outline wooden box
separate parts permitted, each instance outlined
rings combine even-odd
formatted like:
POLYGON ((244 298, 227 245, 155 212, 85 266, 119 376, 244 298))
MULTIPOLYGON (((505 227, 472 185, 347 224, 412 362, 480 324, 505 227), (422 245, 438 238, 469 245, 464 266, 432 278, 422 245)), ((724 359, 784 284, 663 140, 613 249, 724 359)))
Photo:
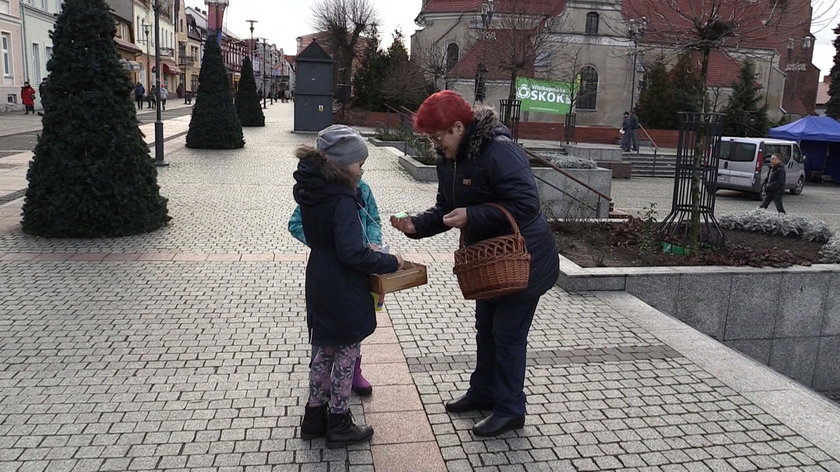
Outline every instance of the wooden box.
POLYGON ((428 283, 427 274, 427 269, 424 265, 411 262, 405 260, 405 268, 399 270, 393 273, 383 274, 374 274, 369 277, 371 291, 380 294, 384 294, 422 285, 428 283))

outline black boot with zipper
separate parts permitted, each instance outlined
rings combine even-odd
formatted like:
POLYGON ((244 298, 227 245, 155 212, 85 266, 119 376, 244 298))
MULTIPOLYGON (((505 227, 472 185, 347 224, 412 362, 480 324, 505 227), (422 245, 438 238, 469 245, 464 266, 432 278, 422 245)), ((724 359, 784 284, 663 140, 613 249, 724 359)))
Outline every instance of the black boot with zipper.
POLYGON ((329 415, 326 436, 326 444, 327 448, 337 448, 352 444, 363 442, 368 440, 372 437, 374 432, 372 427, 365 425, 358 425, 354 424, 350 411, 339 414, 330 413, 329 415))
POLYGON ((314 407, 306 406, 304 416, 301 425, 301 438, 305 440, 309 440, 322 437, 327 433, 328 413, 328 403, 320 406, 314 407))

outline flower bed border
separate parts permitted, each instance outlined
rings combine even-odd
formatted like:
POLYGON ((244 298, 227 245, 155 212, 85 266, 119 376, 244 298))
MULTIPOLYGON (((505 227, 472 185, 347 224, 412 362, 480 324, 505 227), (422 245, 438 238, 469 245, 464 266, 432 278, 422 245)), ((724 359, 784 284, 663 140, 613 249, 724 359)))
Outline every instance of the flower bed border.
POLYGON ((840 390, 840 264, 817 264, 811 267, 769 268, 706 266, 606 268, 583 268, 561 255, 558 286, 571 291, 595 291, 624 290, 661 311, 792 378, 818 391, 840 390))

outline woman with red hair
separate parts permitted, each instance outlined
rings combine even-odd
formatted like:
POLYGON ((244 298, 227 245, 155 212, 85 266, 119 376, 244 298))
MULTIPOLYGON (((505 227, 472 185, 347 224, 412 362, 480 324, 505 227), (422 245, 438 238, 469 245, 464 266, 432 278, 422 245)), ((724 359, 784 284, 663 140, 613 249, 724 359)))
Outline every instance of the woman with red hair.
POLYGON ((498 203, 511 213, 525 238, 531 261, 528 287, 523 292, 475 302, 477 359, 467 393, 446 403, 446 411, 463 412, 478 410, 492 410, 491 414, 474 425, 473 433, 478 436, 492 436, 523 427, 525 420, 524 380, 526 367, 527 336, 540 297, 553 286, 559 275, 559 260, 553 235, 541 210, 536 184, 527 157, 519 146, 511 140, 510 131, 500 122, 494 110, 484 107, 474 109, 459 95, 451 91, 441 91, 427 97, 415 116, 414 129, 427 135, 439 154, 437 170, 439 184, 436 205, 423 212, 404 218, 391 217, 391 224, 411 238, 426 238, 457 227, 461 230, 468 244, 511 233, 512 229, 503 213, 483 203, 498 203))

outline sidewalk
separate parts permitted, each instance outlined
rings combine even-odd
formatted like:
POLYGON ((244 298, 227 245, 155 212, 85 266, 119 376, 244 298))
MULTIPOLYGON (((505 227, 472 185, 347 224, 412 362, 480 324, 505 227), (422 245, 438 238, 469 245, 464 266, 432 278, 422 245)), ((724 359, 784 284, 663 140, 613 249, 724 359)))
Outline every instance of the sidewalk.
MULTIPOLYGON (((300 441, 299 426, 308 389, 308 358, 303 289, 307 250, 285 230, 294 202, 291 195, 296 146, 313 142, 312 136, 291 134, 293 104, 277 104, 266 109, 267 127, 245 129, 245 149, 212 151, 186 149, 180 137, 166 143, 168 167, 159 169, 159 182, 173 218, 168 227, 145 235, 95 240, 46 239, 27 236, 16 223, 0 227, 0 446, 0 471, 54 470, 97 471, 107 470, 428 472, 487 471, 660 470, 664 471, 819 470, 840 471, 840 409, 832 403, 621 292, 569 293, 555 287, 541 300, 530 335, 526 386, 529 412, 525 429, 482 441, 469 431, 482 414, 446 414, 442 403, 466 390, 474 358, 473 304, 462 299, 452 269, 451 255, 458 243, 455 231, 422 240, 409 240, 386 225, 383 238, 408 259, 428 265, 429 285, 388 295, 376 333, 362 344, 364 371, 375 387, 372 398, 350 400, 355 419, 375 426, 372 443, 329 451, 322 440, 300 441)), ((364 175, 375 191, 381 214, 423 211, 435 201, 436 185, 413 181, 386 150, 371 147, 364 175)), ((167 134, 186 124, 166 121, 167 134)), ((20 211, 20 199, 0 206, 20 211)))

